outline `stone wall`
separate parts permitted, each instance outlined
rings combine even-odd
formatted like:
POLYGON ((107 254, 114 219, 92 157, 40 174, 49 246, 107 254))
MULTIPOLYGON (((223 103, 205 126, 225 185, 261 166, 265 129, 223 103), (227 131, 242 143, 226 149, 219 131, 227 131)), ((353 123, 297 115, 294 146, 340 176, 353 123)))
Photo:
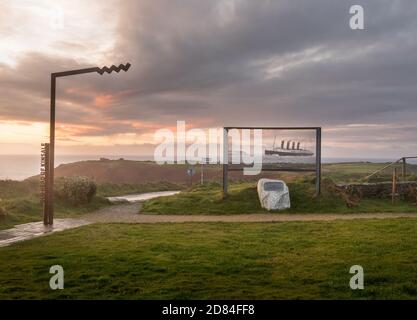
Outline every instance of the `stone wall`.
MULTIPOLYGON (((364 198, 390 198, 392 193, 392 182, 382 182, 380 183, 366 183, 358 184, 336 185, 341 189, 350 194, 357 194, 364 198)), ((397 193, 401 198, 405 198, 409 197, 413 189, 415 194, 417 190, 417 180, 412 182, 397 182, 397 193)))

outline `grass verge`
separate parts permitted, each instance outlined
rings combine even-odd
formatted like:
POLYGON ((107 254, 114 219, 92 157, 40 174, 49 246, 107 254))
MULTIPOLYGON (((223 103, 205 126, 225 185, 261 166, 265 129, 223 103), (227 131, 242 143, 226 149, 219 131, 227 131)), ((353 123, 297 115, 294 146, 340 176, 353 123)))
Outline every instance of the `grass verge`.
MULTIPOLYGON (((11 228, 16 225, 31 222, 43 220, 42 212, 42 208, 38 198, 33 196, 27 196, 29 197, 4 200, 1 202, 0 223, 0 230, 11 228)), ((57 201, 55 203, 55 210, 54 214, 55 218, 77 218, 83 215, 112 204, 107 199, 100 197, 94 197, 90 203, 81 205, 72 205, 57 201)))
POLYGON ((0 249, 0 299, 269 299, 417 299, 417 236, 417 219, 389 219, 322 222, 246 223, 203 223, 134 225, 112 224, 92 225, 59 233, 6 247, 0 249), (64 267, 65 273, 65 290, 49 290, 49 267, 58 264, 64 267), (365 290, 354 290, 349 289, 350 266, 359 264, 365 269, 365 290))
MULTIPOLYGON (((13 227, 14 225, 42 220, 42 209, 39 198, 39 181, 32 179, 21 181, 6 180, 0 181, 0 230, 13 227)), ((69 218, 82 217, 84 214, 92 212, 110 204, 104 197, 147 192, 171 190, 179 190, 184 188, 183 185, 166 182, 150 183, 133 185, 127 184, 104 184, 98 185, 97 196, 93 198, 92 202, 80 205, 73 205, 57 200, 55 202, 55 218, 69 218)))
MULTIPOLYGON (((244 182, 240 183, 231 184, 229 190, 229 195, 227 199, 222 200, 222 190, 220 185, 213 183, 197 187, 174 196, 158 198, 146 201, 142 207, 141 213, 164 214, 233 214, 256 213, 264 213, 269 212, 260 207, 255 183, 244 182)), ((415 204, 405 201, 398 201, 393 205, 390 200, 384 199, 364 199, 356 206, 349 208, 343 200, 333 193, 325 189, 319 199, 314 196, 315 190, 314 185, 308 181, 296 181, 289 184, 291 203, 292 208, 278 213, 348 213, 409 212, 417 212, 417 208, 415 204)))

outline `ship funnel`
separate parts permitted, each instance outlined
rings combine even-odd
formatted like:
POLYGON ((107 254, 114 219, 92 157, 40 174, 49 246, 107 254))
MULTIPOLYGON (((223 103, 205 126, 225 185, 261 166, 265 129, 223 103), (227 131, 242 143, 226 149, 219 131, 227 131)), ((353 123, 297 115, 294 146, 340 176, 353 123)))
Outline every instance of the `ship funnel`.
POLYGON ((300 150, 300 142, 298 142, 297 145, 297 150, 300 150))
POLYGON ((285 149, 284 148, 285 141, 283 139, 281 142, 281 149, 285 149))
POLYGON ((292 144, 292 149, 295 150, 295 146, 296 142, 294 140, 292 144))
POLYGON ((290 148, 290 141, 287 141, 287 150, 291 149, 290 148))

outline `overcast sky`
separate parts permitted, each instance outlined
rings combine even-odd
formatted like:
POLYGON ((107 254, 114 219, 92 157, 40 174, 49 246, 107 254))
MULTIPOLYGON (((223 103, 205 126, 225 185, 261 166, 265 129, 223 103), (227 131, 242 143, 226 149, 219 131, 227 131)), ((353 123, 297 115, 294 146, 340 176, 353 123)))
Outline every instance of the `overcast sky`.
POLYGON ((39 143, 48 139, 49 95, 49 73, 84 67, 109 65, 129 62, 133 65, 129 72, 102 76, 95 74, 59 79, 57 109, 59 153, 112 153, 131 154, 152 153, 154 131, 163 128, 174 128, 177 120, 184 120, 192 127, 202 128, 241 125, 286 126, 323 126, 324 157, 397 157, 417 154, 417 2, 413 0, 336 1, 332 0, 114 0, 107 1, 54 0, 4 0, 0 17, 0 153, 39 153, 39 143), (349 7, 358 3, 365 8, 365 30, 351 30, 349 26, 349 7))

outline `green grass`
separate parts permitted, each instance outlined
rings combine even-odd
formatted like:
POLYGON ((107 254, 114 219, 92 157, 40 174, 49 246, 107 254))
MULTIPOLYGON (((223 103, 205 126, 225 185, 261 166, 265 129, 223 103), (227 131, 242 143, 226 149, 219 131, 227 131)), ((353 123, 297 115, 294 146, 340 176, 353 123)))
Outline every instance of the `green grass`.
MULTIPOLYGON (((145 213, 160 214, 234 214, 257 213, 264 213, 268 212, 261 207, 258 198, 256 187, 256 183, 251 182, 230 184, 228 199, 222 199, 222 190, 220 185, 214 183, 196 187, 192 189, 173 196, 158 198, 146 201, 142 207, 141 212, 145 213)), ((417 212, 417 206, 411 202, 403 201, 398 201, 393 205, 389 199, 364 199, 356 206, 349 208, 342 199, 333 193, 325 189, 323 191, 322 196, 318 199, 314 196, 315 188, 311 182, 300 180, 289 184, 291 202, 292 208, 278 213, 361 213, 384 212, 417 212)))
MULTIPOLYGON (((0 230, 10 228, 18 224, 42 220, 42 209, 39 198, 39 181, 30 178, 29 180, 19 181, 6 180, 0 181, 0 230)), ((55 218, 69 218, 80 217, 85 214, 92 212, 110 204, 104 197, 147 192, 183 189, 185 186, 166 182, 160 183, 149 183, 140 185, 119 184, 121 185, 111 184, 106 184, 98 185, 97 195, 91 203, 80 205, 73 205, 58 201, 55 202, 55 218)))
MULTIPOLYGON (((10 228, 15 225, 25 223, 42 220, 42 209, 39 198, 39 181, 32 179, 28 180, 20 181, 4 180, 0 181, 0 230, 10 228)), ((91 203, 80 205, 72 205, 59 201, 55 201, 55 217, 59 218, 70 217, 78 217, 86 213, 96 210, 105 206, 110 205, 109 201, 101 197, 95 197, 91 203)))
MULTIPOLYGON (((323 164, 323 177, 327 178, 340 183, 350 183, 359 182, 369 175, 389 164, 389 163, 354 162, 353 162, 351 163, 345 163, 323 164)), ((391 181, 394 169, 395 167, 399 175, 402 171, 402 163, 398 163, 384 170, 370 179, 369 182, 374 182, 391 181)), ((407 170, 408 174, 407 179, 410 181, 416 181, 417 165, 413 164, 407 164, 407 170)))
POLYGON ((12 199, 21 197, 25 197, 31 194, 35 194, 35 193, 39 192, 39 181, 35 180, 18 181, 10 180, 0 180, 0 201, 6 199, 12 199))
POLYGON ((0 299, 236 299, 417 299, 417 219, 391 219, 321 222, 252 223, 203 223, 132 225, 112 224, 92 225, 35 239, 0 249, 0 299), (56 264, 62 265, 65 271, 65 289, 56 291, 49 290, 49 268, 56 264), (360 264, 365 271, 365 290, 354 291, 349 288, 350 266, 360 264))
MULTIPOLYGON (((8 200, 4 200, 0 203, 4 215, 0 215, 0 230, 10 228, 16 225, 31 222, 43 220, 42 212, 43 212, 38 198, 33 196, 29 196, 24 198, 19 198, 8 200)), ((104 207, 110 205, 109 201, 100 197, 94 197, 91 203, 80 205, 71 205, 57 201, 55 203, 55 210, 54 214, 55 218, 76 218, 104 207)))

